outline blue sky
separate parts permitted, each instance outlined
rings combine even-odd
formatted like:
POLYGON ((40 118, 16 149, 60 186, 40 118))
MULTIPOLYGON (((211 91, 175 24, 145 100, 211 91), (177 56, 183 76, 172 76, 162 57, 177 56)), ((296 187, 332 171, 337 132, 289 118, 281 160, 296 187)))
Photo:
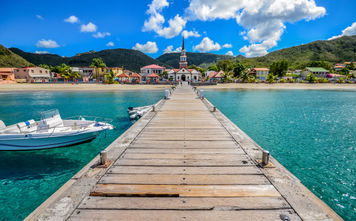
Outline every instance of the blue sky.
POLYGON ((47 52, 67 56, 91 50, 101 50, 115 48, 135 48, 155 58, 165 52, 174 51, 181 46, 183 30, 192 34, 186 40, 187 51, 208 52, 219 54, 229 53, 234 55, 259 56, 278 49, 303 44, 317 40, 326 40, 335 36, 356 34, 356 0, 248 0, 149 0, 83 1, 50 1, 46 0, 30 1, 17 1, 1 0, 0 25, 0 43, 7 47, 16 47, 29 52, 47 52), (72 16, 71 20, 64 21, 72 16))

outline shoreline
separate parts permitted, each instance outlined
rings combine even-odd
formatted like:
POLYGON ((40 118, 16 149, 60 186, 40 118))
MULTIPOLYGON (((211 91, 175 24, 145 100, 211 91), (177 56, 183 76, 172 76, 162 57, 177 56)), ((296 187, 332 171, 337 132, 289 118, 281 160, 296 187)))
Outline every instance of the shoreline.
MULTIPOLYGON (((28 92, 45 91, 49 91, 88 92, 102 92, 123 91, 146 90, 163 90, 171 87, 173 85, 156 85, 152 84, 148 85, 145 84, 141 85, 117 84, 106 85, 104 84, 40 84, 33 84, 27 83, 25 84, 0 84, 0 92, 6 93, 17 92, 28 92)), ((274 84, 258 83, 260 84, 252 83, 225 83, 225 84, 198 86, 199 89, 232 90, 326 90, 349 91, 356 91, 356 84, 337 84, 331 83, 320 84, 297 83, 278 83, 274 84)))
POLYGON ((226 89, 224 90, 234 89, 245 90, 243 89, 250 90, 304 90, 325 90, 356 91, 356 84, 345 84, 323 83, 312 84, 304 83, 277 83, 273 84, 259 83, 258 84, 254 83, 225 83, 227 84, 210 85, 204 86, 200 86, 197 88, 204 89, 226 89))

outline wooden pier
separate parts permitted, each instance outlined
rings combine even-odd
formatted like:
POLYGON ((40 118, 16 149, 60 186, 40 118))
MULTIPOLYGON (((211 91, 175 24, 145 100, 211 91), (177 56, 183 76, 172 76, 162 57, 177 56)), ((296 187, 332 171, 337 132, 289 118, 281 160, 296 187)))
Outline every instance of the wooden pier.
POLYGON ((262 155, 262 149, 218 110, 212 112, 213 108, 206 99, 200 100, 190 86, 178 87, 169 100, 163 100, 157 106, 155 111, 146 115, 131 128, 108 147, 108 155, 111 160, 110 165, 100 166, 98 156, 31 214, 27 218, 27 220, 131 220, 137 221, 150 220, 296 220, 342 220, 337 214, 302 185, 299 180, 290 173, 272 157, 268 166, 262 168, 258 163, 262 155))

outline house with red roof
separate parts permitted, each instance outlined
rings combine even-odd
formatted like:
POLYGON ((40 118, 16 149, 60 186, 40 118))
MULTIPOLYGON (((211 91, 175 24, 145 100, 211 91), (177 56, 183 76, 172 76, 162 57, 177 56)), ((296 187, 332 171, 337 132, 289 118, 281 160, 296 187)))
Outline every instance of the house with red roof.
POLYGON ((142 76, 142 80, 146 80, 148 77, 148 75, 153 74, 161 75, 165 71, 165 67, 160 66, 156 64, 153 64, 145 66, 140 69, 140 75, 142 76))

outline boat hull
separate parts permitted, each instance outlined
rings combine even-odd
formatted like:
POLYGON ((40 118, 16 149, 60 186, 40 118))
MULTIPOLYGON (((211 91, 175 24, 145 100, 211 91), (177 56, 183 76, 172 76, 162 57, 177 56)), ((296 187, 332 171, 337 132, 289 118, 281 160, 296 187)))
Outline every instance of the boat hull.
POLYGON ((31 150, 46 149, 59 147, 68 146, 85 142, 95 139, 98 134, 98 131, 93 131, 91 132, 70 134, 63 134, 54 136, 44 135, 46 134, 38 135, 33 135, 29 134, 25 135, 15 135, 11 137, 3 138, 2 139, 0 135, 0 150, 31 150))

